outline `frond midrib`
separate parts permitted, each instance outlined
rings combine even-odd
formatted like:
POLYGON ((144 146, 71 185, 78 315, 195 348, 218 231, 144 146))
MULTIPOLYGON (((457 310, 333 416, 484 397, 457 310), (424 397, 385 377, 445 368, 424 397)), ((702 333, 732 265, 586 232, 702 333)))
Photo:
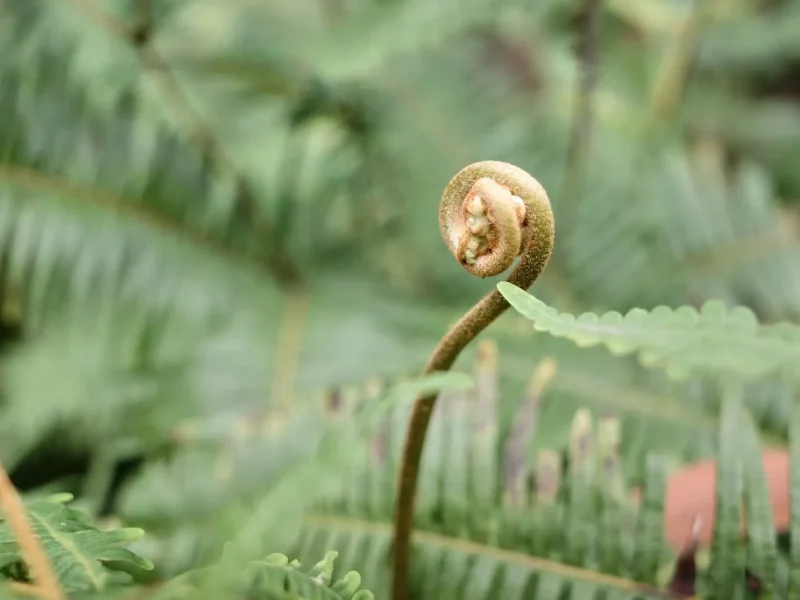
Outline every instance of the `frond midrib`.
MULTIPOLYGON (((492 546, 461 538, 457 538, 416 529, 412 538, 412 542, 440 548, 445 550, 480 556, 500 562, 525 567, 533 571, 553 573, 567 579, 578 580, 634 593, 661 593, 650 585, 625 578, 601 573, 585 568, 569 565, 546 559, 492 546)), ((310 515, 303 520, 306 527, 316 527, 351 531, 378 537, 391 537, 393 533, 392 525, 388 523, 375 522, 346 517, 322 515, 310 515)))
POLYGON ((273 275, 265 264, 245 254, 236 251, 214 240, 207 234, 187 227, 176 220, 146 209, 144 205, 95 187, 83 186, 45 172, 9 164, 1 164, 0 169, 0 181, 30 192, 51 194, 66 202, 76 205, 88 206, 109 213, 113 213, 124 219, 132 221, 149 229, 191 245, 207 254, 211 254, 225 261, 251 269, 256 269, 268 275, 273 275))

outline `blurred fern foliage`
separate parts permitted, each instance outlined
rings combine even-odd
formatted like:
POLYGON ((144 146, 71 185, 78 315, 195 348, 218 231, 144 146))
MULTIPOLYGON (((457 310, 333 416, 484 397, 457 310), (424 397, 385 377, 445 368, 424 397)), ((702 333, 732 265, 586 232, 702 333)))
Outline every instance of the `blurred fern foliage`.
MULTIPOLYGON (((626 598, 664 595, 798 597, 799 547, 778 537, 759 454, 762 444, 785 449, 794 465, 787 480, 795 498, 800 466, 795 366, 800 308, 800 103, 800 5, 790 0, 292 0, 221 2, 212 0, 0 0, 0 461, 24 493, 29 519, 69 597, 353 598, 388 597, 386 562, 397 467, 411 399, 421 390, 444 390, 424 459, 413 577, 415 598, 626 598), (504 288, 514 307, 473 347, 453 378, 406 379, 421 366, 442 332, 494 282, 469 279, 444 249, 436 227, 437 199, 449 177, 465 164, 488 158, 515 163, 536 176, 552 197, 558 230, 555 255, 532 295, 504 288), (675 534, 663 526, 669 468, 706 457, 717 460, 717 520, 712 547, 693 548, 691 527, 675 534), (740 499, 744 498, 747 538, 739 540, 740 499)), ((0 522, 0 597, 31 594, 31 575, 6 520, 0 522)))

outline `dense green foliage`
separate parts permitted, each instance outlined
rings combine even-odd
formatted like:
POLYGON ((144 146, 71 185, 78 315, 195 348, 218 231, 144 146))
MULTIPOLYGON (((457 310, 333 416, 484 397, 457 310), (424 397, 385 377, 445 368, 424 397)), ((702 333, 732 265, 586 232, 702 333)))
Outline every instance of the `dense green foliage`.
MULTIPOLYGON (((800 419, 796 399, 800 298, 800 111, 796 82, 800 68, 800 4, 786 0, 446 0, 278 0, 234 3, 209 0, 0 0, 0 461, 24 494, 29 514, 66 591, 76 598, 387 598, 387 561, 398 463, 410 402, 421 389, 444 390, 424 456, 414 547, 413 598, 627 598, 676 593, 687 581, 704 597, 741 598, 760 586, 765 597, 800 597, 800 546, 776 538, 757 447, 765 443, 790 448, 792 495, 800 484, 800 419), (500 351, 474 343, 452 377, 410 381, 448 325, 499 279, 469 278, 445 249, 435 223, 441 189, 458 168, 485 158, 513 162, 537 177, 552 198, 557 223, 556 252, 532 295, 500 285, 514 307, 486 332, 500 351), (718 522, 712 547, 697 552, 695 579, 665 541, 661 526, 668 469, 708 456, 719 460, 718 522), (573 111, 593 74, 592 111, 573 111), (748 514, 748 538, 737 537, 741 503, 748 514), (585 9, 597 4, 595 34, 585 9)), ((0 521, 0 575, 21 585, 30 577, 6 521, 0 521)), ((27 587, 0 587, 0 598, 31 592, 27 587)), ((800 510, 793 511, 791 538, 800 539, 800 510)))

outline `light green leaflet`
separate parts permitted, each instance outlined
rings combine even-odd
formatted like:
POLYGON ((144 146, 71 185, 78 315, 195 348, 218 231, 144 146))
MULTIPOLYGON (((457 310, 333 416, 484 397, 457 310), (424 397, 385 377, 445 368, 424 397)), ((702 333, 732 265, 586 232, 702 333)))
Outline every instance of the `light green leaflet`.
POLYGON ((747 378, 776 373, 798 379, 800 359, 800 327, 785 323, 774 325, 760 325, 752 311, 743 307, 728 309, 719 301, 707 301, 699 311, 687 305, 676 309, 660 306, 650 311, 636 308, 623 315, 617 312, 608 312, 604 314, 584 313, 578 316, 559 312, 523 290, 507 282, 500 282, 497 288, 515 310, 532 321, 535 330, 570 340, 580 347, 603 345, 616 355, 636 354, 644 366, 664 369, 670 376, 680 379, 695 373, 725 374, 747 378))

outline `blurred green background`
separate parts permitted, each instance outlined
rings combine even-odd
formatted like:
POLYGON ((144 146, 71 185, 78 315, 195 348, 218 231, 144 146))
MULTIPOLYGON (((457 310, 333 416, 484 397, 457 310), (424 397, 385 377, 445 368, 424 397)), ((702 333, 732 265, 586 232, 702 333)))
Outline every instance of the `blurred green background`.
MULTIPOLYGON (((533 293, 565 312, 699 305, 710 297, 748 306, 766 323, 798 320, 800 309, 800 4, 787 0, 607 0, 596 15, 578 0, 0 0, 0 289, 3 311, 3 353, 0 359, 0 459, 22 490, 72 491, 92 512, 146 527, 144 549, 168 573, 201 561, 196 538, 219 506, 264 493, 293 459, 317 452, 302 416, 319 408, 327 390, 357 391, 372 377, 387 381, 417 373, 443 331, 497 281, 471 278, 448 252, 437 229, 438 196, 454 173, 472 161, 510 161, 534 175, 548 190, 557 219, 556 252, 533 293), (280 429, 244 452, 237 444, 244 422, 280 429)), ((505 423, 540 360, 552 356, 559 367, 539 416, 536 447, 562 447, 576 409, 619 416, 628 432, 623 445, 624 469, 635 483, 643 451, 661 450, 678 462, 711 454, 719 399, 702 380, 678 384, 601 350, 582 350, 536 333, 518 314, 507 314, 480 337, 497 342, 505 423)), ((777 381, 755 383, 748 399, 766 441, 784 441, 791 395, 777 381)), ((457 368, 470 371, 475 353, 469 348, 457 368)), ((223 526, 242 525, 242 513, 231 510, 223 526)))

